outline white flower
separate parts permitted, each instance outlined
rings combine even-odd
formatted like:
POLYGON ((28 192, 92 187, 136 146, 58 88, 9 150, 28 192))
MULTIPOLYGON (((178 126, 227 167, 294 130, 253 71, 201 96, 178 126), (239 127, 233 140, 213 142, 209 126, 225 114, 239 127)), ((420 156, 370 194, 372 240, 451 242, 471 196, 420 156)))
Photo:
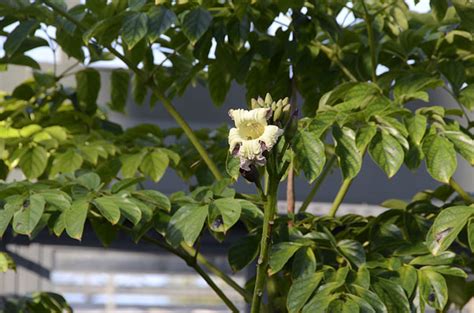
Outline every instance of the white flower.
POLYGON ((246 171, 250 171, 249 164, 265 165, 266 160, 262 152, 270 151, 284 131, 273 125, 268 125, 267 121, 271 116, 271 109, 267 108, 258 108, 249 111, 242 109, 230 110, 229 114, 234 121, 236 128, 230 128, 228 140, 230 148, 230 152, 234 155, 240 157, 240 167, 246 171))

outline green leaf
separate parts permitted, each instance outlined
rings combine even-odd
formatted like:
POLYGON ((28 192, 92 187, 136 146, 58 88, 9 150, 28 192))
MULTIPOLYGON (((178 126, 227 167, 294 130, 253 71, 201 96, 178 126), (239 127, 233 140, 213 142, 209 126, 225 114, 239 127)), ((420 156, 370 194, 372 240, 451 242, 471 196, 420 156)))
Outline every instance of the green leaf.
POLYGON ((36 147, 29 148, 21 157, 19 162, 19 166, 27 178, 32 179, 39 177, 44 171, 46 167, 48 159, 48 155, 46 151, 43 147, 39 146, 34 146, 36 147))
POLYGON ((357 148, 355 140, 356 138, 354 131, 352 129, 345 127, 341 128, 336 126, 333 129, 333 136, 336 143, 336 149, 335 149, 339 164, 341 168, 343 175, 344 179, 351 179, 355 177, 359 172, 361 168, 362 164, 362 159, 360 151, 357 148))
POLYGON ((147 0, 128 0, 128 5, 130 10, 134 11, 138 11, 139 10, 146 4, 147 0))
POLYGON ((367 288, 367 290, 370 286, 370 273, 366 265, 364 264, 362 264, 358 269, 353 283, 364 288, 367 288))
POLYGON ((427 120, 426 116, 419 114, 415 114, 405 120, 405 124, 407 128, 410 138, 415 145, 420 145, 426 131, 427 124, 427 120))
POLYGON ((102 196, 104 197, 96 198, 93 202, 100 212, 110 223, 114 225, 118 223, 120 219, 121 214, 120 213, 119 203, 116 198, 117 197, 111 196, 102 196))
POLYGON ((46 202, 46 203, 54 206, 63 210, 70 208, 71 204, 71 199, 69 195, 59 190, 50 190, 46 191, 43 191, 40 193, 46 202))
POLYGON ((376 313, 376 310, 364 299, 360 297, 351 294, 347 294, 347 297, 344 308, 344 312, 350 313, 355 311, 353 310, 363 313, 376 313))
POLYGON ((3 236, 11 221, 15 212, 21 208, 22 208, 24 200, 24 197, 15 195, 7 198, 6 203, 3 210, 0 210, 0 238, 3 237, 3 236))
POLYGON ((393 177, 398 171, 403 163, 404 157, 404 153, 403 149, 396 139, 384 131, 377 133, 371 143, 369 148, 369 152, 372 158, 381 169, 386 173, 389 178, 393 177))
POLYGON ((239 219, 241 214, 241 208, 240 204, 236 199, 232 198, 223 198, 212 201, 209 207, 209 213, 208 218, 209 228, 214 231, 218 232, 222 232, 226 233, 239 219))
POLYGON ((306 177, 309 181, 311 183, 318 177, 322 170, 326 161, 324 145, 320 139, 314 133, 302 130, 297 133, 294 139, 295 150, 295 156, 298 163, 301 168, 304 172, 306 177))
POLYGON ((357 133, 356 140, 356 145, 358 150, 361 151, 365 151, 367 147, 377 132, 377 128, 376 126, 371 124, 367 124, 359 129, 357 133))
POLYGON ((461 19, 462 25, 468 29, 472 30, 474 27, 474 5, 472 2, 464 0, 453 0, 451 1, 455 8, 457 13, 461 19))
POLYGON ((11 257, 10 255, 9 255, 5 252, 0 252, 0 273, 2 273, 6 272, 11 269, 12 270, 16 270, 16 265, 14 261, 11 257))
POLYGON ((313 119, 308 127, 309 130, 319 138, 324 133, 325 133, 328 128, 333 125, 336 120, 338 113, 335 111, 330 110, 332 111, 328 111, 318 112, 314 119, 313 119))
POLYGON ((104 220, 101 220, 91 219, 90 222, 95 233, 101 242, 105 247, 109 246, 111 243, 116 237, 117 232, 116 228, 108 222, 104 220))
POLYGON ((56 155, 52 164, 50 172, 50 177, 54 177, 59 173, 73 173, 82 166, 83 160, 82 156, 77 153, 74 149, 69 149, 65 152, 56 155))
MULTIPOLYGON (((377 295, 377 294, 368 289, 355 284, 351 284, 349 287, 350 291, 363 299, 372 306, 376 313, 387 313, 388 311, 386 306, 380 299, 377 295)), ((416 273, 415 271, 415 275, 416 277, 416 273)))
POLYGON ((413 293, 417 284, 417 271, 413 266, 404 264, 404 265, 400 267, 397 271, 399 274, 399 281, 401 285, 406 292, 409 298, 413 293))
POLYGON ((168 197, 162 193, 155 190, 140 190, 132 193, 135 197, 146 203, 150 204, 160 209, 169 212, 171 208, 171 206, 170 201, 168 197))
POLYGON ((111 77, 111 102, 109 105, 110 108, 115 111, 124 112, 124 111, 128 97, 129 84, 130 78, 130 74, 128 70, 122 69, 117 69, 112 72, 111 77))
POLYGON ((145 151, 142 150, 141 152, 135 154, 123 155, 119 158, 122 164, 121 169, 123 179, 124 178, 131 178, 135 177, 137 171, 145 155, 145 151))
POLYGON ((450 251, 444 251, 435 256, 431 255, 431 254, 420 256, 417 257, 410 261, 409 264, 414 265, 438 265, 451 264, 453 261, 456 254, 450 251))
POLYGON ((338 294, 334 294, 328 295, 325 293, 317 293, 303 308, 302 313, 326 313, 330 303, 338 297, 338 294))
POLYGON ((13 219, 13 228, 16 233, 27 235, 31 235, 31 234, 40 220, 43 214, 45 205, 45 201, 43 197, 39 194, 35 194, 31 196, 24 202, 22 207, 19 211, 15 212, 13 219))
POLYGON ((186 36, 193 44, 197 42, 205 32, 206 32, 210 25, 212 20, 212 16, 209 11, 201 7, 197 7, 186 14, 183 20, 182 24, 183 32, 186 36))
POLYGON ((224 102, 231 85, 232 78, 226 64, 223 62, 214 62, 209 65, 208 70, 208 78, 209 90, 213 103, 217 105, 217 106, 221 106, 224 102))
POLYGON ((123 216, 130 221, 133 225, 137 225, 140 221, 142 217, 142 211, 136 202, 133 202, 126 198, 116 196, 116 201, 120 209, 121 215, 123 216))
POLYGON ((100 188, 101 184, 101 180, 99 175, 95 173, 91 172, 92 173, 87 173, 82 175, 78 177, 76 181, 81 185, 85 187, 90 190, 97 190, 100 188))
POLYGON ((208 214, 208 206, 206 205, 200 206, 196 204, 191 204, 181 207, 171 218, 166 233, 166 237, 167 239, 173 247, 178 247, 183 240, 187 245, 192 246, 200 234, 208 214))
POLYGON ((165 172, 167 167, 169 163, 169 159, 167 155, 163 153, 156 151, 152 151, 147 154, 143 159, 140 165, 140 171, 144 174, 150 177, 155 182, 159 181, 165 172))
POLYGON ((294 258, 292 265, 292 277, 295 279, 301 278, 299 277, 310 275, 314 273, 316 269, 316 258, 314 253, 311 247, 303 247, 295 253, 294 258))
POLYGON ((471 111, 474 110, 474 85, 472 84, 471 84, 462 89, 459 95, 459 100, 461 104, 471 111))
POLYGON ((435 255, 437 255, 446 250, 457 237, 458 235, 464 227, 468 220, 474 213, 474 207, 464 206, 455 206, 443 210, 439 213, 427 235, 426 239, 429 250, 435 255))
POLYGON ((372 284, 372 288, 381 300, 383 304, 385 304, 388 313, 410 312, 410 306, 405 292, 401 286, 389 280, 382 278, 377 277, 372 284))
POLYGON ((425 266, 421 269, 424 270, 429 270, 434 271, 441 274, 445 276, 454 276, 463 278, 467 278, 469 276, 461 269, 456 267, 452 267, 447 265, 442 265, 440 266, 425 266))
POLYGON ((228 255, 228 260, 230 265, 233 272, 237 272, 241 270, 247 266, 257 257, 259 249, 260 238, 255 235, 248 235, 248 236, 240 238, 234 243, 230 247, 228 255))
MULTIPOLYGON (((469 219, 469 221, 467 229, 469 246, 472 252, 473 250, 474 252, 474 221, 473 219, 469 219)), ((2 229, 4 230, 4 228, 2 226, 1 221, 0 223, 0 238, 2 234, 3 234, 2 229)), ((1 212, 0 215, 0 221, 2 220, 1 216, 1 212)), ((4 213, 7 214, 9 213, 4 213)))
POLYGON ((426 157, 426 162, 427 170, 434 179, 447 184, 456 169, 457 165, 456 153, 453 144, 445 138, 434 134, 427 137, 423 140, 423 151, 426 157))
POLYGON ((121 35, 123 40, 127 45, 129 50, 133 49, 138 42, 146 36, 148 29, 148 17, 145 13, 137 12, 131 12, 125 16, 121 30, 121 35))
POLYGON ((106 19, 102 19, 93 25, 86 31, 84 33, 82 37, 85 44, 89 46, 89 41, 94 37, 102 44, 111 44, 116 38, 119 34, 122 26, 123 14, 118 14, 106 19))
POLYGON ((81 240, 89 208, 89 203, 88 199, 82 198, 73 202, 69 209, 66 209, 65 214, 65 228, 68 235, 72 238, 79 240, 81 240))
POLYGON ((365 252, 362 246, 359 242, 354 240, 345 239, 338 242, 337 245, 338 248, 344 257, 345 257, 351 262, 357 266, 361 266, 365 262, 366 258, 365 256, 365 252))
POLYGON ((289 313, 296 313, 300 311, 308 300, 321 281, 323 277, 323 273, 312 273, 314 274, 307 275, 294 280, 289 290, 287 298, 287 307, 289 313))
POLYGON ((153 6, 148 12, 149 21, 148 28, 148 38, 151 43, 155 41, 170 28, 173 24, 177 23, 177 18, 174 12, 164 6, 153 6))
POLYGON ((269 274, 272 275, 280 271, 283 267, 288 261, 303 245, 293 242, 281 242, 272 246, 269 262, 270 269, 269 270, 269 274))
POLYGON ((467 135, 459 131, 446 131, 443 133, 454 145, 454 147, 458 153, 472 165, 474 165, 474 140, 467 135))
POLYGON ((443 276, 436 272, 429 270, 423 269, 418 271, 419 281, 419 286, 420 294, 423 300, 435 309, 442 310, 446 304, 448 300, 448 292, 446 282, 443 276))
POLYGON ((4 49, 7 56, 11 56, 15 54, 15 53, 25 41, 31 32, 38 26, 38 22, 33 19, 29 19, 21 22, 7 37, 7 39, 4 44, 4 49))
POLYGON ((83 70, 78 72, 77 72, 75 76, 76 80, 76 86, 77 96, 82 108, 85 108, 85 113, 95 113, 97 106, 97 100, 101 85, 101 80, 100 75, 98 71, 92 68, 87 68, 83 70))
POLYGON ((442 21, 445 15, 448 8, 448 1, 446 0, 430 0, 430 4, 432 11, 433 15, 435 16, 438 21, 442 21))

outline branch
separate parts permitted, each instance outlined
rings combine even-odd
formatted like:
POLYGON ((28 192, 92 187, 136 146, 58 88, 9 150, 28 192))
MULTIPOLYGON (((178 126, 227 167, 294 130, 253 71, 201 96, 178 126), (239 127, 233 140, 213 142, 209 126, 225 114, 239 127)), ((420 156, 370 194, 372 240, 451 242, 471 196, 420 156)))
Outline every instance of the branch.
POLYGON ((251 313, 257 313, 261 311, 262 301, 267 275, 269 252, 271 245, 271 239, 277 200, 278 180, 275 180, 275 177, 270 177, 269 180, 270 184, 268 189, 267 200, 265 207, 263 227, 259 255, 257 262, 257 269, 256 278, 251 308, 251 313))
POLYGON ((333 165, 336 160, 336 156, 335 155, 331 157, 331 158, 327 163, 315 184, 305 199, 299 210, 299 214, 305 212, 309 205, 313 200, 315 195, 319 189, 325 179, 329 173, 333 165))
MULTIPOLYGON (((217 180, 221 180, 223 178, 216 165, 210 157, 191 128, 180 114, 174 107, 171 102, 158 88, 152 80, 143 79, 152 90, 158 100, 162 102, 164 107, 182 129, 212 173, 217 180)), ((87 26, 78 21, 51 1, 49 0, 40 0, 53 10, 53 11, 62 16, 83 30, 87 30, 87 26)), ((104 47, 122 61, 137 75, 144 78, 144 73, 123 55, 110 45, 104 45, 104 47)))
POLYGON ((338 192, 328 215, 331 217, 335 217, 336 213, 340 206, 353 180, 353 178, 349 178, 351 179, 345 179, 338 192))
POLYGON ((473 204, 474 203, 474 199, 453 179, 455 178, 450 178, 449 183, 450 186, 458 193, 461 198, 469 204, 473 204))
POLYGON ((350 81, 356 82, 358 81, 357 79, 350 71, 340 60, 334 50, 322 44, 320 46, 321 51, 323 51, 329 59, 335 62, 350 81))
POLYGON ((362 0, 362 5, 364 9, 365 13, 366 26, 368 34, 369 45, 371 57, 371 64, 372 82, 374 82, 375 83, 377 79, 376 72, 377 61, 375 45, 375 39, 372 24, 372 17, 369 13, 365 4, 365 0, 362 0))
MULTIPOLYGON (((183 252, 176 249, 164 241, 158 240, 146 235, 141 238, 145 241, 153 244, 158 246, 163 249, 181 258, 185 261, 187 265, 193 268, 208 284, 228 307, 232 312, 240 312, 231 301, 214 282, 204 270, 195 262, 194 255, 183 252)), ((121 229, 127 232, 127 233, 131 233, 133 231, 131 229, 123 225, 117 224, 116 226, 121 229)), ((226 275, 223 272, 222 275, 226 275)))

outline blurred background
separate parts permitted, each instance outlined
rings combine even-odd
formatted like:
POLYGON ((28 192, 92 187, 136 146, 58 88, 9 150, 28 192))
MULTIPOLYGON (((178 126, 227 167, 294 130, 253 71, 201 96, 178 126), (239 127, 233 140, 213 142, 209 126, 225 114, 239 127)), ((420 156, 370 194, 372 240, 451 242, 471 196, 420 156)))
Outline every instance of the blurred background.
MULTIPOLYGON (((84 240, 80 243, 64 239, 59 240, 46 235, 40 236, 34 242, 13 238, 4 238, 0 243, 2 249, 7 249, 17 262, 18 268, 17 273, 0 274, 0 295, 19 295, 38 290, 57 292, 65 296, 77 313, 105 312, 226 312, 225 308, 204 281, 177 258, 142 244, 138 246, 124 238, 108 249, 102 248, 96 240, 86 232, 84 240)), ((346 197, 339 214, 352 212, 364 215, 379 214, 384 210, 378 205, 389 198, 410 199, 417 190, 434 188, 437 184, 425 171, 411 172, 403 166, 396 176, 389 180, 383 172, 370 160, 365 160, 364 167, 346 197)), ((217 108, 212 105, 207 89, 199 85, 194 88, 189 88, 183 96, 174 100, 175 106, 194 129, 207 128, 211 131, 224 124, 231 124, 226 111, 231 108, 245 107, 245 93, 239 85, 233 85, 222 108, 217 108)), ((108 111, 110 119, 126 128, 142 123, 156 124, 162 128, 175 127, 174 121, 158 103, 152 110, 147 103, 137 107, 130 98, 125 115, 108 111)), ((341 182, 340 174, 336 171, 328 178, 309 208, 310 212, 323 214, 327 212, 341 182)), ((27 53, 46 70, 51 69, 55 63, 59 72, 74 64, 62 51, 45 48, 38 48, 27 53)), ((0 72, 0 90, 10 92, 20 83, 30 78, 31 70, 25 67, 9 66, 7 71, 0 72)), ((125 67, 119 60, 106 62, 97 62, 91 65, 100 71, 102 84, 99 103, 107 103, 110 98, 110 71, 118 67, 125 67)), ((188 186, 169 171, 158 184, 148 183, 148 188, 154 188, 168 194, 180 190, 187 190, 188 186)), ((474 192, 474 169, 462 159, 458 159, 458 168, 455 178, 467 191, 474 192)), ((205 241, 202 250, 218 265, 230 272, 226 257, 226 247, 218 247, 213 240, 205 241)), ((441 89, 430 92, 430 102, 448 107, 455 105, 447 92, 441 89)), ((310 187, 306 181, 295 179, 295 192, 297 204, 309 193, 310 187)), ((415 5, 414 1, 406 1, 411 9, 420 12, 429 12, 429 0, 421 0, 415 5)), ((245 306, 240 297, 221 284, 241 310, 245 312, 245 306)), ((280 210, 286 210, 284 185, 280 191, 280 210)), ((250 273, 239 273, 235 278, 242 286, 245 282, 250 273)), ((47 28, 41 35, 39 29, 37 36, 55 36, 55 29, 47 28)), ((244 182, 238 182, 237 189, 250 191, 251 187, 244 182)), ((64 79, 64 85, 74 85, 74 77, 64 79)), ((3 45, 5 38, 0 37, 0 57, 4 54, 3 45)), ((464 312, 474 312, 474 304, 466 305, 464 312)), ((281 25, 275 22, 268 32, 275 32, 281 25)), ((354 18, 350 13, 343 23, 351 23, 354 18)), ((341 23, 348 12, 342 11, 338 19, 341 23)), ((78 0, 68 0, 70 6, 82 2, 78 0)), ((8 179, 22 179, 21 173, 8 179)), ((409 105, 416 109, 418 103, 414 102, 409 105)), ((379 67, 377 72, 382 73, 384 69, 379 67)), ((234 231, 234 238, 239 233, 234 231)))

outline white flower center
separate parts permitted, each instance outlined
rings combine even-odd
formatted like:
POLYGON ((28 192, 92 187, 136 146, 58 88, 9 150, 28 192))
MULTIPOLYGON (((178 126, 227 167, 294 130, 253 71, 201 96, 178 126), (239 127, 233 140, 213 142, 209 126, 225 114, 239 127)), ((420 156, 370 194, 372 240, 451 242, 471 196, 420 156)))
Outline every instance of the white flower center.
POLYGON ((255 122, 248 122, 239 127, 239 135, 247 140, 253 140, 258 138, 261 137, 264 132, 265 128, 265 125, 255 122))

